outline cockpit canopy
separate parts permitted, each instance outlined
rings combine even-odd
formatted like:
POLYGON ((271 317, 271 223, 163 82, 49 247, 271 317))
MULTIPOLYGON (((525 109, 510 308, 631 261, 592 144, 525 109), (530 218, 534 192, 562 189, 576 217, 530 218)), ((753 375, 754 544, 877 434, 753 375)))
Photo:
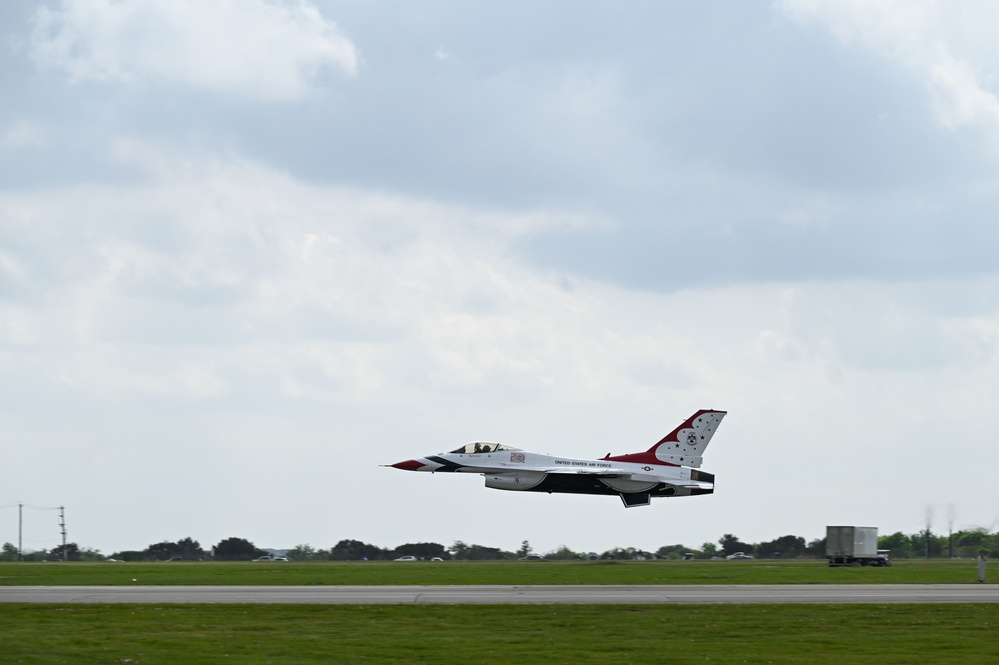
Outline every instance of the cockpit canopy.
POLYGON ((519 451, 520 449, 503 444, 488 442, 472 442, 450 452, 453 454, 470 454, 489 453, 505 451, 519 451))

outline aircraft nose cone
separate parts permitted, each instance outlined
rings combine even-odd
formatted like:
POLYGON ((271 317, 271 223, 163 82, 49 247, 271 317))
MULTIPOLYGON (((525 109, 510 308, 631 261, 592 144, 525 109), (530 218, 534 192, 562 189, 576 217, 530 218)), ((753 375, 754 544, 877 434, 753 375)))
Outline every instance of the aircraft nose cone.
POLYGON ((400 462, 390 465, 390 466, 398 469, 415 471, 425 466, 425 464, 416 460, 408 460, 400 462))

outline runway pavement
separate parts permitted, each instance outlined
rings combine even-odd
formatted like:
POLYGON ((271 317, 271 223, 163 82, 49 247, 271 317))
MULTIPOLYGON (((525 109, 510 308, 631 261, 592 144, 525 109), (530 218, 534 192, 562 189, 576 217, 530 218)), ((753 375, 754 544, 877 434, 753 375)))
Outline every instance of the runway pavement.
POLYGON ((0 587, 0 603, 134 603, 151 604, 190 603, 312 604, 724 604, 860 603, 875 604, 901 603, 999 603, 999 585, 962 584, 958 585, 662 585, 640 586, 617 585, 479 586, 82 586, 20 586, 0 587))

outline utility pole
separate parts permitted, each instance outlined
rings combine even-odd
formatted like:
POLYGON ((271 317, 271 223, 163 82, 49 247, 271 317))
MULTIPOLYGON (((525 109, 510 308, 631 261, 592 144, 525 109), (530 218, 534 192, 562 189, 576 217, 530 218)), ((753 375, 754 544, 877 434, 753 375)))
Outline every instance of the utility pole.
POLYGON ((18 507, 18 560, 23 562, 23 504, 19 502, 18 507))
POLYGON ((948 509, 948 557, 954 559, 953 534, 953 527, 955 519, 955 510, 953 504, 949 504, 948 509))
POLYGON ((64 562, 68 561, 67 555, 66 538, 67 534, 65 522, 65 510, 64 506, 59 506, 60 516, 60 525, 62 537, 62 553, 64 562))
POLYGON ((930 557, 930 544, 931 524, 933 516, 933 507, 928 505, 926 509, 926 518, 925 543, 925 557, 928 561, 930 557))

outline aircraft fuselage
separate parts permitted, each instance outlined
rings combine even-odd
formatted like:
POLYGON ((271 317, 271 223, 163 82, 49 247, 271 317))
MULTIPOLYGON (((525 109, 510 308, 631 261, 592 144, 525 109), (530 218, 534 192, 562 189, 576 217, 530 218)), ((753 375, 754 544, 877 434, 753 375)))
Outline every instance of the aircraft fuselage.
POLYGON ((487 442, 472 442, 454 451, 395 463, 392 467, 410 471, 482 474, 486 487, 503 490, 557 493, 619 495, 626 507, 648 505, 652 497, 692 496, 714 493, 714 475, 700 470, 701 456, 725 412, 703 410, 696 413, 647 451, 613 457, 609 455, 601 459, 570 458, 526 451, 503 444, 487 442))

